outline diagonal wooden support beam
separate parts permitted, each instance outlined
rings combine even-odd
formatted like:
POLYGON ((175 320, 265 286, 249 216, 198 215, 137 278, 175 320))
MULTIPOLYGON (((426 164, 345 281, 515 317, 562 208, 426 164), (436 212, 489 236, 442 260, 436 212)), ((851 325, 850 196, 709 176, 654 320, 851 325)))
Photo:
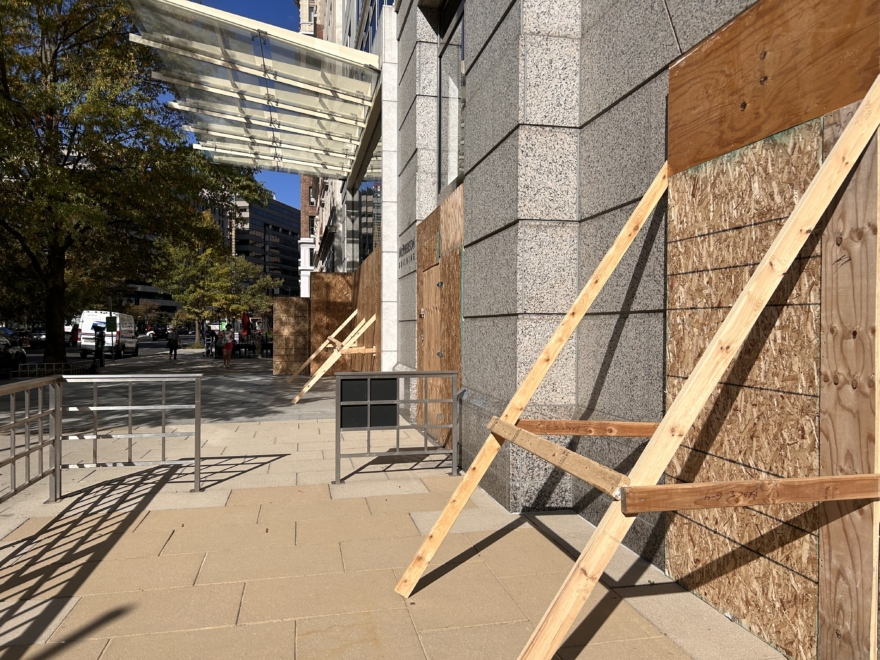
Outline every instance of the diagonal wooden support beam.
POLYGON ((542 458, 557 467, 616 499, 620 498, 620 488, 629 484, 629 478, 605 466, 531 433, 524 429, 493 417, 487 428, 496 436, 520 447, 542 458))
MULTIPOLYGON (((664 163, 642 199, 582 290, 574 303, 499 418, 507 423, 516 423, 552 365, 615 269, 667 189, 667 164, 664 163)), ((489 435, 438 519, 395 588, 396 593, 409 596, 432 558, 501 448, 502 443, 493 433, 489 435)))
POLYGON ((865 500, 880 499, 880 473, 836 476, 736 481, 626 487, 621 489, 621 509, 624 515, 630 516, 648 512, 672 511, 751 506, 848 500, 865 500))
MULTIPOLYGON (((777 287, 880 125, 880 78, 878 78, 787 220, 706 349, 629 475, 633 486, 655 485, 661 476, 726 370, 739 351, 777 287)), ((634 520, 623 515, 620 502, 613 502, 520 655, 520 660, 550 660, 563 641, 571 626, 634 520)), ((876 646, 872 654, 876 659, 876 646)))
POLYGON ((301 399, 320 379, 343 355, 344 350, 352 347, 364 333, 376 320, 375 313, 370 319, 365 322, 362 321, 342 343, 342 348, 334 348, 333 352, 327 359, 313 376, 304 386, 297 396, 292 401, 293 404, 298 403, 301 399))
POLYGON ((516 423, 518 427, 539 435, 609 436, 630 437, 651 437, 658 427, 658 422, 632 422, 581 420, 521 420, 516 423))
POLYGON ((297 371, 288 378, 287 382, 290 383, 325 349, 329 346, 330 340, 335 339, 336 335, 353 319, 356 317, 358 309, 355 309, 350 316, 345 319, 334 331, 304 363, 300 367, 297 371))

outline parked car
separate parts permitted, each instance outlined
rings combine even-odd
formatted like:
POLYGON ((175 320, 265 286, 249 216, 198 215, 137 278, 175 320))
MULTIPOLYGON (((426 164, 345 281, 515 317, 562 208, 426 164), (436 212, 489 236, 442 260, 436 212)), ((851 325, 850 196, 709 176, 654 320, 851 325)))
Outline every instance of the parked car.
MULTIPOLYGON (((112 313, 116 320, 117 328, 115 332, 105 332, 104 353, 111 352, 117 357, 124 357, 127 353, 133 356, 138 356, 138 346, 134 318, 129 314, 112 313)), ((106 319, 111 316, 110 312, 102 311, 88 310, 82 312, 80 319, 81 338, 79 344, 81 358, 86 359, 95 352, 95 333, 92 327, 96 324, 100 327, 106 327, 106 319)))
POLYGON ((162 340, 168 338, 168 330, 167 326, 154 326, 152 329, 148 330, 147 335, 152 340, 162 340))
POLYGON ((14 344, 6 334, 0 333, 0 372, 11 372, 16 370, 27 361, 27 356, 25 352, 18 344, 14 344))
POLYGON ((45 347, 46 343, 46 329, 41 327, 36 327, 29 332, 29 344, 31 348, 45 347))

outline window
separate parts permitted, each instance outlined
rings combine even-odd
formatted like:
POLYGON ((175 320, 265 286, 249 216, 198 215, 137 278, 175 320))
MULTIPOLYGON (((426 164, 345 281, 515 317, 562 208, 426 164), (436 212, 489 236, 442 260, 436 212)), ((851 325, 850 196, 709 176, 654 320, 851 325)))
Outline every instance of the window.
POLYGON ((315 221, 316 219, 314 215, 309 215, 308 219, 309 225, 308 224, 309 230, 309 237, 313 237, 315 233, 315 221))
POLYGON ((315 249, 310 247, 309 252, 309 263, 310 265, 314 265, 314 261, 315 249))
POLYGON ((465 33, 462 2, 440 46, 439 79, 439 114, 440 118, 439 137, 439 165, 438 190, 442 190, 447 186, 455 184, 464 171, 463 159, 464 123, 466 106, 465 97, 464 47, 465 33))
POLYGON ((313 190, 313 186, 309 186, 309 194, 308 192, 309 198, 309 204, 311 205, 315 205, 315 200, 313 190))

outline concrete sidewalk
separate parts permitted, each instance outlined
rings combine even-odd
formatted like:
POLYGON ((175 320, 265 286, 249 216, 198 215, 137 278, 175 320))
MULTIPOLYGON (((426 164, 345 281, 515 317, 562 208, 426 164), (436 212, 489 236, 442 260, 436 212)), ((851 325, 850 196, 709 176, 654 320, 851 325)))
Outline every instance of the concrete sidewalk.
MULTIPOLYGON (((174 466, 64 471, 66 497, 60 504, 46 504, 43 483, 6 502, 0 512, 0 646, 1 658, 102 660, 150 658, 383 658, 516 658, 594 528, 572 512, 512 516, 480 489, 461 516, 413 596, 404 600, 392 589, 459 480, 438 463, 349 463, 349 481, 332 485, 333 419, 204 425, 205 493, 190 493, 192 470, 174 466)), ((782 657, 627 550, 620 549, 557 658, 676 658, 756 660, 782 657)), ((90 451, 90 442, 80 447, 67 443, 65 462, 90 451)), ((136 442, 137 455, 153 455, 157 439, 136 442)), ((191 437, 174 450, 192 451, 191 437)), ((101 451, 125 451, 121 444, 101 451)))

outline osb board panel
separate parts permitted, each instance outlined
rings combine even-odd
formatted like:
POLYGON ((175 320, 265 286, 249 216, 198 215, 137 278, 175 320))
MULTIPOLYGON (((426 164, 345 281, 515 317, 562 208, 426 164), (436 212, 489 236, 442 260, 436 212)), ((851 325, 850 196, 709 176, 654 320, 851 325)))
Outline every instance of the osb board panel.
POLYGON ((355 293, 354 306, 358 311, 355 325, 362 320, 367 320, 376 314, 376 321, 366 331, 358 341, 356 346, 377 348, 375 354, 352 355, 348 357, 350 371, 379 371, 381 363, 381 259, 382 255, 381 250, 374 250, 360 265, 354 276, 354 289, 355 293))
MULTIPOLYGON (((669 309, 680 309, 689 307, 710 308, 731 307, 745 287, 757 264, 714 270, 706 270, 668 276, 668 286, 671 297, 667 302, 669 309), (701 292, 700 297, 695 296, 693 292, 701 292)), ((795 261, 768 304, 777 306, 786 304, 799 305, 819 303, 820 260, 816 258, 795 261)))
MULTIPOLYGON (((795 204, 818 170, 822 154, 822 120, 813 120, 670 177, 669 182, 669 201, 668 242, 788 217, 795 204)), ((734 264, 752 263, 739 254, 734 264)), ((729 248, 738 250, 732 243, 729 248)))
MULTIPOLYGON (((822 152, 822 120, 811 121, 670 177, 667 296, 667 403, 670 404, 821 164, 822 152)), ((820 233, 816 232, 786 276, 692 428, 668 469, 669 477, 689 481, 715 481, 778 476, 816 476, 818 468, 818 446, 820 233)), ((731 614, 764 639, 785 649, 791 657, 810 657, 815 650, 817 509, 809 504, 764 509, 715 511, 691 516, 702 524, 677 522, 667 536, 667 571, 723 611, 731 614), (695 569, 712 577, 705 583, 687 577, 695 569), (797 604, 805 610, 796 614, 781 614, 779 609, 797 604), (730 559, 734 557, 750 557, 745 563, 730 559)))
MULTIPOLYGON (((874 362, 878 208, 878 143, 875 135, 835 203, 823 237, 821 340, 822 344, 820 438, 820 474, 827 475, 870 473, 878 470, 875 433, 875 366, 874 362)), ((867 658, 877 643, 872 628, 875 623, 877 568, 877 509, 867 501, 829 502, 821 505, 820 554, 819 629, 818 658, 848 659, 867 658)), ((825 118, 825 156, 856 108, 847 107, 825 118)))
MULTIPOLYGON (((325 340, 353 311, 353 287, 354 277, 352 273, 322 273, 316 272, 311 275, 310 291, 311 295, 311 313, 310 334, 311 352, 315 351, 325 340)), ((329 375, 350 370, 348 358, 343 356, 326 374, 329 375)), ((309 367, 313 375, 321 366, 331 352, 326 349, 309 367)), ((354 324, 350 323, 339 335, 342 339, 353 329, 354 324)))
POLYGON ((789 658, 814 658, 817 603, 817 585, 804 576, 781 565, 694 522, 681 514, 667 514, 668 529, 666 540, 667 569, 671 576, 758 636, 773 643, 789 658))
POLYGON ((310 356, 310 298, 275 298, 273 305, 273 375, 290 374, 296 371, 300 366, 310 356))
MULTIPOLYGON (((816 534, 818 526, 818 508, 813 502, 781 505, 712 509, 682 512, 693 519, 732 540, 760 552, 767 551, 765 555, 815 581, 818 577, 818 538, 816 534), (813 537, 806 544, 795 548, 777 548, 759 539, 762 534, 771 534, 771 519, 795 528, 801 532, 780 530, 777 534, 791 538, 803 536, 808 533, 813 537), (756 519, 751 513, 760 513, 762 518, 756 519)), ((669 467, 668 476, 677 483, 692 482, 713 482, 764 479, 771 478, 769 474, 733 461, 724 460, 683 446, 678 450, 669 467)))
MULTIPOLYGON (((722 378, 722 382, 818 396, 819 366, 819 309, 817 305, 768 306, 759 318, 740 352, 722 378)), ((676 309, 667 311, 667 375, 685 377, 690 374, 709 342, 730 310, 722 309, 676 309)))
MULTIPOLYGON (((729 385, 718 385, 683 441, 683 445, 784 478, 818 476, 818 401, 816 397, 729 385)), ((666 401, 668 409, 684 385, 685 379, 669 377, 666 386, 666 401)), ((707 473, 698 477, 701 481, 712 476, 707 473)))
POLYGON ((680 172, 863 98, 880 70, 880 0, 762 0, 685 55, 669 69, 668 154, 671 173, 680 172))
POLYGON ((440 362, 441 370, 458 371, 458 385, 462 386, 461 375, 461 276, 462 248, 458 247, 450 251, 441 258, 440 267, 440 276, 442 283, 440 304, 442 324, 441 330, 443 343, 443 356, 440 362))

